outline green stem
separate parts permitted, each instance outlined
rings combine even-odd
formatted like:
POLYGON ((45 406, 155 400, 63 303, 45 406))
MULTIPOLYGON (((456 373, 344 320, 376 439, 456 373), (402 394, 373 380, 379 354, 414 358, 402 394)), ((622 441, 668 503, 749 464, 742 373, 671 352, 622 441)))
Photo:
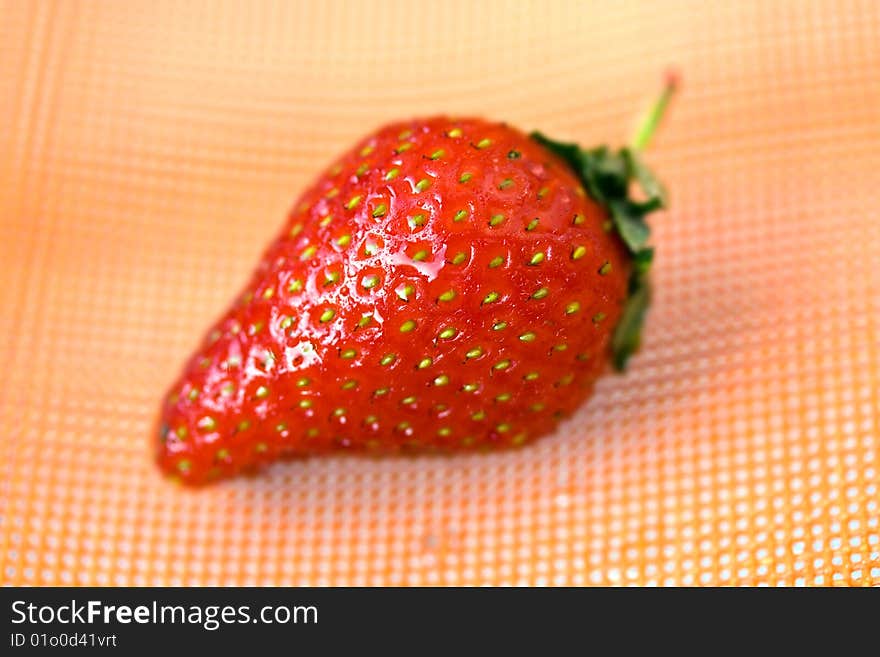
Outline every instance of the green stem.
POLYGON ((660 95, 642 118, 630 142, 630 147, 636 151, 643 151, 647 146, 660 123, 668 105, 678 86, 678 76, 671 71, 666 77, 664 87, 660 95))

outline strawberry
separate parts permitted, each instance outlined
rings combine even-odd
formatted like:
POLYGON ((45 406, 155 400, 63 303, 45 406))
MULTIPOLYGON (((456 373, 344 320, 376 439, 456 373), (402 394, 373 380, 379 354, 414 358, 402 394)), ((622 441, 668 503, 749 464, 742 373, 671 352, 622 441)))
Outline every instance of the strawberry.
POLYGON ((619 368, 635 347, 648 296, 645 273, 651 258, 644 215, 662 204, 662 190, 641 162, 637 149, 584 149, 482 120, 441 117, 390 124, 361 141, 327 170, 300 198, 278 238, 268 248, 243 294, 210 331, 165 400, 159 431, 159 466, 188 483, 201 483, 267 464, 284 455, 311 455, 337 451, 385 453, 409 450, 479 449, 521 445, 549 432, 586 398, 611 355, 619 368), (640 182, 646 201, 629 198, 630 179, 640 182))

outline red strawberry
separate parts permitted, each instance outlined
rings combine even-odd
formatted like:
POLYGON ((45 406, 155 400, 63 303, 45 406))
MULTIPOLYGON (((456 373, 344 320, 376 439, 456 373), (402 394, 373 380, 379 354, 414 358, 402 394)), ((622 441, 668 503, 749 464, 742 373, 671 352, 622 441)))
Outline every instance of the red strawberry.
POLYGON ((657 186, 631 151, 584 150, 483 120, 438 118, 389 125, 363 140, 320 177, 296 204, 282 233, 268 249, 241 298, 211 330, 173 388, 162 410, 158 459, 162 468, 188 482, 200 483, 274 461, 281 455, 309 455, 334 451, 391 452, 406 449, 490 448, 522 444, 548 432, 583 401, 607 362, 613 339, 621 363, 634 347, 646 297, 642 273, 651 253, 641 247, 648 235, 642 215, 659 204, 657 186), (638 178, 650 199, 638 204, 627 197, 629 178, 638 178))

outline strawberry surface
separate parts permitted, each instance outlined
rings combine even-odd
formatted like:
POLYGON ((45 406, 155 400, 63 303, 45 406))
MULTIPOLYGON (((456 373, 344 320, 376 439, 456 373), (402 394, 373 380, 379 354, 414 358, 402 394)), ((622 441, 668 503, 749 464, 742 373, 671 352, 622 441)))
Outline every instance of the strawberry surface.
POLYGON ((337 451, 388 453, 402 450, 473 449, 520 445, 549 432, 583 401, 609 359, 610 341, 626 301, 633 260, 604 207, 590 196, 572 165, 537 141, 504 124, 442 117, 388 125, 356 145, 312 185, 295 205, 282 232, 265 253, 244 293, 207 335, 164 401, 159 431, 158 458, 161 468, 192 484, 235 474, 286 455, 308 455, 337 451))

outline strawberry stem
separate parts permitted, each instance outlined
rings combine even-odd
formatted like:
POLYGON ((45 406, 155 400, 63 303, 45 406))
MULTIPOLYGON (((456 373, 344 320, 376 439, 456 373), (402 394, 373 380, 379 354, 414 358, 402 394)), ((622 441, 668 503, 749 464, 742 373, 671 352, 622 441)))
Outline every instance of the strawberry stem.
POLYGON ((671 71, 666 75, 664 87, 661 93, 638 123, 637 128, 630 142, 630 147, 637 152, 645 150, 659 125, 671 99, 677 89, 679 83, 677 74, 671 71))

